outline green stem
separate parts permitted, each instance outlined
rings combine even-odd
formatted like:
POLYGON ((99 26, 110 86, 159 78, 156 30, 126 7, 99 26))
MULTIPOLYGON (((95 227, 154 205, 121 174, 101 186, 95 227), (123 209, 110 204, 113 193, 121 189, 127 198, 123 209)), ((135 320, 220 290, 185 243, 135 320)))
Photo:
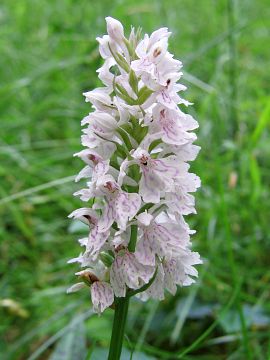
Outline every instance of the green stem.
POLYGON ((131 225, 131 230, 130 241, 128 245, 128 248, 130 252, 135 252, 137 239, 137 233, 138 229, 137 225, 131 225))
POLYGON ((115 312, 112 331, 110 346, 108 360, 119 360, 121 355, 122 348, 124 335, 125 326, 127 317, 129 302, 129 297, 123 297, 119 298, 115 298, 115 312))

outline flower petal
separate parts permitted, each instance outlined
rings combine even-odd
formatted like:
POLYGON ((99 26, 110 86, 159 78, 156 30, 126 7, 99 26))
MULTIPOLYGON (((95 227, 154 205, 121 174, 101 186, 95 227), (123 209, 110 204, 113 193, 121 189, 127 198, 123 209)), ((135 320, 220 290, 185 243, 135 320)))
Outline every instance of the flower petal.
POLYGON ((139 209, 141 204, 141 198, 138 194, 134 193, 119 192, 119 194, 115 200, 114 203, 115 219, 118 225, 121 230, 125 230, 128 220, 132 219, 135 216, 139 209))
POLYGON ((78 283, 77 283, 68 288, 66 292, 69 293, 71 293, 79 291, 81 289, 86 287, 86 284, 84 282, 80 282, 78 283))
POLYGON ((114 221, 114 203, 109 201, 105 206, 103 213, 98 223, 98 227, 100 232, 105 232, 110 228, 114 221))
POLYGON ((113 289, 116 297, 124 297, 126 294, 126 289, 124 273, 123 268, 123 257, 117 256, 111 267, 110 272, 110 282, 113 289))
POLYGON ((108 238, 110 234, 110 231, 100 232, 99 231, 99 227, 97 226, 95 227, 94 227, 89 236, 89 237, 86 249, 89 253, 95 257, 105 243, 108 238))
POLYGON ((106 282, 96 281, 91 286, 91 297, 94 311, 100 314, 102 312, 107 308, 113 304, 114 299, 114 295, 112 287, 107 283, 106 282))

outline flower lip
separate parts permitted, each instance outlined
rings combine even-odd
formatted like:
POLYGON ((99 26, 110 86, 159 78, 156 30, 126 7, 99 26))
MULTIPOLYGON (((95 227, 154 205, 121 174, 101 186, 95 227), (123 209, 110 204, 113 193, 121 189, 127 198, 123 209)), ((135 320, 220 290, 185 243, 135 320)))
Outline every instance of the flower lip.
POLYGON ((103 185, 105 189, 106 188, 109 192, 114 193, 117 189, 118 191, 118 189, 115 183, 111 182, 112 181, 108 181, 103 185))
POLYGON ((159 47, 155 48, 155 49, 153 53, 153 56, 156 58, 157 57, 161 54, 162 50, 160 47, 159 47))
POLYGON ((88 157, 88 159, 92 161, 94 164, 95 165, 97 165, 99 163, 101 159, 97 157, 97 156, 93 154, 89 154, 88 157))
POLYGON ((96 225, 97 222, 98 221, 89 215, 83 215, 83 217, 87 219, 89 223, 89 224, 96 225))
POLYGON ((144 153, 140 159, 140 162, 144 165, 146 166, 148 163, 148 159, 149 161, 148 155, 147 157, 144 153))

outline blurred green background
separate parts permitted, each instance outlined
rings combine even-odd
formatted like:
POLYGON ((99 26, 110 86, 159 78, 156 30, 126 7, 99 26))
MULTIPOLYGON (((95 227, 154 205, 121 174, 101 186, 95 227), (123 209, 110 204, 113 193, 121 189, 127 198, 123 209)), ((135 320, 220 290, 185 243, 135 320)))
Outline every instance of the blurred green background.
POLYGON ((96 37, 105 33, 104 17, 110 15, 122 21, 128 32, 131 24, 149 33, 162 26, 168 26, 173 33, 170 42, 170 51, 184 63, 184 84, 189 87, 184 97, 195 103, 189 110, 199 122, 198 143, 203 149, 191 168, 202 178, 202 187, 196 195, 198 215, 189 217, 188 221, 197 232, 193 239, 194 249, 200 252, 205 261, 197 284, 188 288, 180 289, 175 297, 167 295, 166 301, 142 303, 133 299, 130 309, 123 359, 129 359, 129 349, 137 349, 132 360, 163 359, 270 359, 269 331, 270 327, 270 295, 269 238, 270 204, 269 200, 270 164, 269 123, 270 119, 269 70, 270 9, 268 0, 151 0, 80 0, 1 0, 0 7, 0 251, 1 256, 0 271, 0 359, 43 359, 64 360, 105 359, 109 343, 113 312, 110 308, 100 317, 91 314, 89 297, 86 291, 66 296, 66 288, 75 281, 76 265, 66 265, 67 260, 81 252, 76 240, 81 236, 81 227, 67 219, 67 215, 82 204, 71 195, 82 185, 73 183, 72 178, 84 165, 71 155, 80 150, 80 120, 90 109, 80 94, 99 85, 96 70, 102 62, 98 55, 96 37), (87 357, 83 356, 85 340, 89 351, 87 357))

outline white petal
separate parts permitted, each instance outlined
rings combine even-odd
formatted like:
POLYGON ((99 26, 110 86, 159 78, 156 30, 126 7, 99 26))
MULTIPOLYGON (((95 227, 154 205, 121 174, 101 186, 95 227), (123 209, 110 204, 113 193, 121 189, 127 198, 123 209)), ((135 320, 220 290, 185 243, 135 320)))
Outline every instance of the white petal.
POLYGON ((151 171, 147 172, 143 172, 140 182, 139 187, 139 192, 142 197, 144 202, 149 203, 158 203, 160 200, 160 194, 162 189, 164 189, 164 184, 162 180, 152 171, 150 172, 151 171))
POLYGON ((140 214, 136 216, 136 217, 140 224, 145 226, 149 226, 152 220, 153 220, 153 216, 150 214, 146 212, 148 211, 145 211, 140 214))
POLYGON ((134 193, 119 192, 119 194, 115 200, 113 205, 115 214, 115 219, 118 225, 121 230, 125 230, 128 220, 132 219, 135 216, 139 209, 141 204, 141 199, 139 195, 134 193))
POLYGON ((159 300, 163 300, 164 298, 164 272, 163 268, 161 264, 159 264, 158 267, 157 273, 155 279, 153 283, 145 292, 141 293, 138 294, 137 297, 144 301, 150 298, 156 299, 159 300))
POLYGON ((93 188, 92 189, 88 188, 84 188, 86 189, 82 189, 78 191, 73 194, 75 196, 79 196, 82 201, 88 202, 94 195, 93 188))
POLYGON ((92 224, 97 222, 98 218, 98 216, 96 212, 91 208, 80 208, 74 211, 70 214, 67 216, 70 218, 78 219, 82 221, 88 225, 89 225, 90 222, 92 224))
POLYGON ((86 97, 86 102, 90 102, 95 106, 97 110, 103 111, 107 111, 110 110, 113 105, 112 102, 111 97, 109 96, 107 88, 98 88, 91 91, 82 94, 86 97))
POLYGON ((68 288, 66 292, 69 293, 77 292, 78 291, 83 288, 87 287, 85 283, 83 282, 79 282, 81 283, 77 283, 68 288))
POLYGON ((81 246, 86 246, 88 242, 88 238, 87 237, 83 238, 82 238, 77 241, 79 242, 81 246))
POLYGON ((95 227, 94 227, 89 236, 89 240, 88 241, 86 250, 90 252, 91 255, 95 255, 102 247, 105 243, 109 236, 110 232, 111 231, 99 232, 99 227, 97 226, 95 227))
POLYGON ((91 297, 93 305, 93 308, 95 312, 100 313, 113 304, 114 299, 114 295, 113 291, 111 287, 108 283, 99 281, 95 281, 91 286, 91 297))
POLYGON ((166 180, 166 181, 171 180, 181 174, 179 173, 187 170, 189 166, 185 163, 179 163, 179 161, 175 155, 171 155, 167 157, 162 159, 158 159, 154 160, 155 166, 155 172, 157 172, 167 179, 166 180))
POLYGON ((171 32, 168 32, 168 28, 164 27, 153 32, 150 37, 149 42, 149 46, 151 46, 157 42, 163 39, 168 39, 171 34, 171 32))
POLYGON ((79 173, 76 177, 75 180, 75 182, 77 182, 83 178, 91 178, 92 176, 92 172, 93 174, 92 168, 87 165, 87 166, 84 167, 79 173))
POLYGON ((155 266, 155 262, 156 254, 152 247, 152 242, 147 236, 143 236, 138 242, 136 246, 136 250, 135 253, 134 253, 138 261, 139 262, 144 265, 155 266))
POLYGON ((110 57, 106 59, 105 60, 104 64, 96 71, 100 74, 98 76, 101 81, 108 87, 108 91, 112 92, 113 88, 114 74, 110 72, 110 68, 116 64, 115 60, 111 57, 110 57))
POLYGON ((105 206, 103 213, 98 223, 99 231, 101 232, 105 232, 110 228, 114 221, 114 206, 113 202, 108 202, 105 206))
POLYGON ((144 284, 149 282, 154 273, 155 269, 154 267, 148 266, 143 265, 138 262, 134 254, 128 253, 126 253, 124 257, 124 271, 125 281, 128 287, 134 289, 136 289, 140 287, 144 284))
POLYGON ((121 187, 122 186, 124 177, 126 176, 126 171, 129 165, 130 165, 130 161, 127 159, 125 159, 122 163, 120 167, 120 169, 118 179, 118 183, 121 187))
POLYGON ((111 267, 110 272, 110 282, 113 289, 116 297, 124 297, 126 294, 126 288, 124 275, 123 266, 123 257, 117 256, 111 267))

